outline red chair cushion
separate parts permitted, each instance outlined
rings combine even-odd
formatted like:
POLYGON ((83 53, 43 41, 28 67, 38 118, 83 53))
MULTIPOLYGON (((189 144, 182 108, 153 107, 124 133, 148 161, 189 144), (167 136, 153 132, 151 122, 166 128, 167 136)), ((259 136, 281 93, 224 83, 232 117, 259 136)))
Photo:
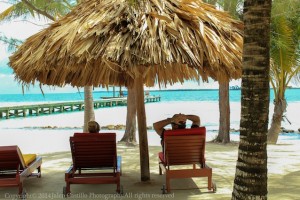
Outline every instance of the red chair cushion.
POLYGON ((200 127, 198 128, 182 129, 170 130, 166 130, 165 129, 164 136, 168 136, 173 135, 171 136, 184 135, 206 135, 206 128, 204 127, 200 127))
POLYGON ((97 133, 80 133, 76 132, 78 133, 74 133, 73 137, 79 137, 77 136, 81 137, 94 135, 95 136, 105 134, 116 134, 114 133, 103 133, 105 132, 97 133))

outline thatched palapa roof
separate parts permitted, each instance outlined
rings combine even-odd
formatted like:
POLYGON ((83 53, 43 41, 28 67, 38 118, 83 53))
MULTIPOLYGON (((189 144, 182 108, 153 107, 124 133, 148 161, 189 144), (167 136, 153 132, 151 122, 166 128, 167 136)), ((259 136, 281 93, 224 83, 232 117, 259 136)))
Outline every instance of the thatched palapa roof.
POLYGON ((197 79, 200 75, 205 81, 209 76, 216 80, 235 79, 241 77, 242 39, 242 26, 241 22, 234 20, 226 13, 216 10, 213 6, 203 3, 199 0, 155 0, 139 1, 138 5, 131 5, 125 0, 86 0, 71 11, 68 15, 53 23, 47 28, 28 38, 10 58, 10 65, 13 69, 17 79, 24 84, 30 84, 38 81, 44 84, 62 86, 66 84, 77 86, 94 85, 94 86, 110 84, 119 85, 131 85, 137 71, 144 72, 145 84, 149 86, 159 83, 161 84, 172 83, 186 79, 197 79))

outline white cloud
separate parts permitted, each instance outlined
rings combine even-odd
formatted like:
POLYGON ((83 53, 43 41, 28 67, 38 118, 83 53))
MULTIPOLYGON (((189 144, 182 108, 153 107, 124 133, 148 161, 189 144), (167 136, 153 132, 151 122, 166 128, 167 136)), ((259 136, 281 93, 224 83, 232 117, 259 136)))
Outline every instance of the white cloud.
MULTIPOLYGON (((6 21, 0 23, 0 34, 9 38, 13 38, 21 40, 24 40, 36 33, 47 26, 48 21, 43 19, 38 20, 28 19, 28 21, 24 21, 21 17, 20 19, 16 19, 10 22, 6 21)), ((11 54, 7 50, 7 45, 0 42, 0 61, 2 72, 0 75, 1 84, 0 85, 0 93, 5 94, 22 93, 22 86, 14 79, 14 75, 8 74, 8 66, 5 65, 8 61, 8 56, 11 54)), ((43 87, 45 92, 65 92, 76 91, 78 90, 68 86, 63 88, 50 89, 49 87, 43 87)), ((7 1, 0 1, 0 13, 7 9, 11 4, 7 1)), ((39 85, 33 86, 29 89, 28 93, 40 93, 39 85)))
MULTIPOLYGON (((47 26, 48 21, 41 19, 42 20, 37 20, 29 19, 29 21, 24 21, 22 18, 11 21, 5 21, 0 23, 0 35, 9 38, 13 38, 21 40, 24 40, 36 33, 47 26)), ((8 60, 8 56, 12 53, 7 51, 8 45, 2 42, 0 42, 0 63, 2 68, 4 66, 3 61, 4 61, 8 60)), ((1 1, 0 4, 0 13, 7 9, 7 8, 12 5, 6 1, 1 1)))
POLYGON ((0 24, 0 28, 1 32, 4 36, 18 39, 23 40, 31 36, 47 26, 48 25, 43 26, 48 22, 44 21, 45 20, 35 22, 36 24, 31 23, 31 21, 21 21, 17 20, 19 21, 14 21, 0 24))
POLYGON ((0 2, 0 12, 2 12, 8 8, 11 4, 8 3, 8 1, 4 1, 6 0, 0 2))

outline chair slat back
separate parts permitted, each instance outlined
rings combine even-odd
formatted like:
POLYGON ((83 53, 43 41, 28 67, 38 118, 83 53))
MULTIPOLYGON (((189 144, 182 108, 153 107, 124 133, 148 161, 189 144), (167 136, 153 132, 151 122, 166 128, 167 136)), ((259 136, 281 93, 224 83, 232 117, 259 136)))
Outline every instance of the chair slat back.
POLYGON ((188 129, 170 130, 166 130, 164 134, 164 152, 165 160, 167 165, 178 165, 197 164, 201 164, 201 165, 205 163, 205 147, 206 131, 205 127, 200 127, 198 128, 188 129))
POLYGON ((72 137, 70 137, 70 141, 73 163, 76 168, 94 168, 111 167, 116 168, 116 160, 117 156, 116 143, 116 133, 77 133, 72 137))
POLYGON ((17 147, 19 146, 1 146, 0 149, 0 171, 11 170, 18 170, 18 167, 20 170, 25 169, 25 165, 20 149, 17 147))

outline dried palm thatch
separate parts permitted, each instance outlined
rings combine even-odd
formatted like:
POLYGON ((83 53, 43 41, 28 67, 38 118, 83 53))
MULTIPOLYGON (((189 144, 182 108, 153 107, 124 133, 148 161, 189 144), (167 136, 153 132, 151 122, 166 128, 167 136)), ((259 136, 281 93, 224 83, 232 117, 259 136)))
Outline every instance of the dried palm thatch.
POLYGON ((198 79, 200 75, 205 81, 209 76, 216 80, 227 80, 241 77, 242 33, 242 24, 238 21, 234 20, 226 13, 217 10, 213 7, 198 0, 153 0, 141 1, 136 5, 130 5, 128 0, 86 0, 71 11, 68 15, 53 23, 47 28, 28 38, 10 58, 10 65, 13 69, 17 79, 24 84, 33 84, 38 81, 44 84, 61 86, 68 84, 75 86, 95 85, 94 86, 111 84, 116 85, 131 85, 137 71, 143 72, 145 85, 151 86, 157 83, 161 84, 172 83, 189 79, 198 79))

